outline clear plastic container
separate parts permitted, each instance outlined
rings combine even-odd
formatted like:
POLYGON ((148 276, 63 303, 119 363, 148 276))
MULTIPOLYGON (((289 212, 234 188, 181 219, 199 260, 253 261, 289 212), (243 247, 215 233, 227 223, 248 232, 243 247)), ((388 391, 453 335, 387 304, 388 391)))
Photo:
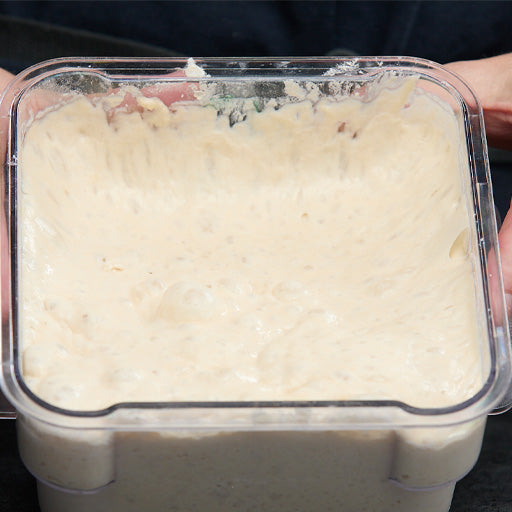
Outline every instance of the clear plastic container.
POLYGON ((196 64, 208 74, 183 72, 187 59, 58 59, 37 65, 20 74, 3 95, 0 116, 8 125, 4 203, 8 243, 2 243, 3 262, 9 253, 8 272, 2 274, 2 311, 10 311, 4 322, 2 345, 2 391, 16 410, 20 454, 26 466, 37 479, 42 512, 173 511, 227 510, 304 511, 448 511, 455 483, 472 468, 479 454, 487 414, 509 403, 508 390, 511 375, 510 342, 497 246, 497 234, 481 109, 473 93, 460 79, 435 63, 413 58, 362 57, 355 59, 306 58, 300 59, 197 59, 196 64), (461 173, 471 223, 469 237, 479 334, 482 345, 480 364, 489 370, 482 388, 469 399, 443 408, 422 408, 395 400, 364 399, 347 401, 327 400, 213 401, 118 403, 100 410, 78 411, 52 406, 34 394, 23 379, 19 331, 23 300, 20 296, 20 258, 22 252, 18 210, 22 195, 23 169, 18 166, 18 155, 37 110, 57 107, 73 95, 100 96, 119 86, 132 86, 162 96, 162 90, 196 91, 203 82, 214 88, 213 100, 250 100, 257 110, 288 95, 283 81, 289 80, 306 95, 313 83, 321 96, 372 94, 387 77, 417 77, 416 87, 423 88, 452 108, 460 126, 464 157, 461 173))

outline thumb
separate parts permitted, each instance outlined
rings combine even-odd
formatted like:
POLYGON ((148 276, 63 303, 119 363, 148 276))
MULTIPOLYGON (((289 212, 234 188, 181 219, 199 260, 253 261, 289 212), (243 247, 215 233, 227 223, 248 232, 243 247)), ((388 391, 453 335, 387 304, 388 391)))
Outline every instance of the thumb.
POLYGON ((510 316, 512 312, 512 204, 507 213, 500 230, 498 238, 499 240, 500 254, 502 267, 503 281, 505 292, 505 296, 507 304, 507 312, 510 316))

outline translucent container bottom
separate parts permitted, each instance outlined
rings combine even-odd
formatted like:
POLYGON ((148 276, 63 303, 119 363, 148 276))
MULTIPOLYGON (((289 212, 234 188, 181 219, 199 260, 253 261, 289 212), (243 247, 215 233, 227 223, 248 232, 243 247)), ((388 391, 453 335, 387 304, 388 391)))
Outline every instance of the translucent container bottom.
MULTIPOLYGON (((450 483, 432 490, 414 490, 402 489, 390 482, 381 482, 372 489, 365 488, 360 492, 355 492, 342 482, 335 494, 323 492, 319 495, 310 495, 307 490, 295 488, 293 495, 285 495, 290 490, 279 482, 270 480, 265 484, 255 485, 251 495, 252 501, 249 502, 248 497, 230 489, 234 485, 230 482, 217 484, 206 504, 202 501, 206 508, 192 505, 188 510, 192 511, 225 512, 231 511, 242 512, 256 511, 273 512, 293 511, 324 512, 409 512, 413 511, 430 512, 448 512, 456 483, 450 483)), ((168 492, 157 492, 151 495, 152 489, 135 497, 117 494, 115 484, 99 494, 69 494, 38 482, 38 494, 42 512, 138 512, 142 510, 150 512, 167 512, 182 509, 173 507, 175 502, 168 492)), ((192 486, 188 489, 184 489, 180 495, 194 494, 192 486)), ((368 482, 359 482, 360 487, 368 482)))
POLYGON ((38 479, 39 500, 42 512, 226 512, 230 511, 301 512, 441 512, 449 510, 456 481, 463 477, 475 464, 481 447, 485 418, 471 423, 450 427, 424 429, 356 431, 296 431, 232 432, 203 434, 167 432, 118 432, 105 439, 98 431, 93 439, 82 436, 74 443, 58 434, 53 438, 30 422, 18 422, 21 455, 28 468, 38 479))

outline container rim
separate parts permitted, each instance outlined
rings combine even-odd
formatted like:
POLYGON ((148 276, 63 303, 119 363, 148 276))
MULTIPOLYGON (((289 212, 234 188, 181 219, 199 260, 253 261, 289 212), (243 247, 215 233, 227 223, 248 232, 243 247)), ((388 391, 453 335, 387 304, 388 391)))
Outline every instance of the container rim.
MULTIPOLYGON (((115 430, 122 429, 146 429, 150 425, 162 429, 183 429, 209 430, 221 428, 229 430, 254 430, 302 428, 309 429, 361 429, 445 426, 467 422, 487 414, 502 401, 511 381, 510 340, 504 297, 495 218, 482 112, 478 99, 466 83, 455 74, 436 63, 423 59, 402 56, 350 57, 197 58, 193 60, 209 74, 203 77, 169 77, 161 72, 182 68, 188 63, 188 58, 118 58, 104 57, 52 59, 28 68, 16 77, 0 98, 0 119, 7 118, 9 127, 2 196, 8 229, 9 272, 2 276, 2 290, 10 289, 10 296, 2 293, 2 309, 9 308, 9 315, 2 325, 2 368, 0 384, 6 396, 19 413, 49 424, 70 428, 115 430), (482 268, 486 268, 490 259, 495 266, 498 292, 493 296, 491 309, 488 272, 483 272, 488 335, 490 343, 490 372, 482 388, 472 397, 458 404, 442 408, 418 408, 395 400, 198 402, 123 402, 97 411, 79 411, 63 409, 48 404, 32 393, 23 380, 20 370, 18 348, 16 343, 18 302, 17 285, 17 239, 15 197, 16 183, 16 109, 24 94, 43 80, 64 73, 94 73, 110 78, 139 78, 143 80, 202 81, 239 79, 237 73, 243 75, 244 80, 265 79, 284 80, 289 72, 295 77, 298 70, 307 70, 300 79, 345 80, 392 72, 408 75, 418 75, 443 87, 461 106, 466 135, 469 169, 474 182, 473 199, 478 235, 482 241, 479 248, 482 268)), ((3 242, 2 253, 7 250, 3 242)))

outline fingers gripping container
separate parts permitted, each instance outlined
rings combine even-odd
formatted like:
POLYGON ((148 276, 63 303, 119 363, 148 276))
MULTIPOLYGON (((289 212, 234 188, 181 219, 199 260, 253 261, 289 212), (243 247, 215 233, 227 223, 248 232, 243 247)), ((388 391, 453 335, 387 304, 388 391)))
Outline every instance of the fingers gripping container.
MULTIPOLYGON (((5 313, 2 344, 2 391, 16 409, 19 450, 24 464, 37 480, 42 512, 94 512, 242 511, 433 512, 448 511, 455 484, 476 464, 488 413, 506 407, 510 373, 509 335, 497 246, 497 234, 481 110, 473 92, 457 77, 436 64, 413 58, 361 58, 353 59, 304 58, 300 59, 197 59, 194 65, 203 72, 184 73, 188 60, 136 59, 59 59, 43 63, 20 74, 4 94, 1 105, 1 118, 9 137, 5 151, 4 208, 6 237, 2 235, 2 309, 5 313), (375 382, 375 393, 349 400, 323 399, 323 395, 309 399, 219 400, 134 401, 126 400, 93 410, 82 410, 51 404, 33 392, 24 374, 22 330, 24 307, 22 260, 24 251, 20 221, 25 191, 23 164, 19 157, 28 130, 39 117, 38 111, 53 111, 77 96, 99 98, 123 87, 144 91, 144 99, 179 92, 193 102, 204 85, 212 92, 207 105, 222 110, 226 101, 252 104, 257 112, 271 102, 296 101, 313 92, 317 97, 366 97, 368 102, 390 80, 414 78, 414 87, 436 98, 454 113, 460 132, 460 177, 469 218, 468 249, 472 267, 480 356, 474 364, 483 370, 482 384, 469 398, 447 406, 422 406, 379 395, 379 384, 375 382)), ((232 126, 244 118, 243 110, 229 113, 232 126)))

